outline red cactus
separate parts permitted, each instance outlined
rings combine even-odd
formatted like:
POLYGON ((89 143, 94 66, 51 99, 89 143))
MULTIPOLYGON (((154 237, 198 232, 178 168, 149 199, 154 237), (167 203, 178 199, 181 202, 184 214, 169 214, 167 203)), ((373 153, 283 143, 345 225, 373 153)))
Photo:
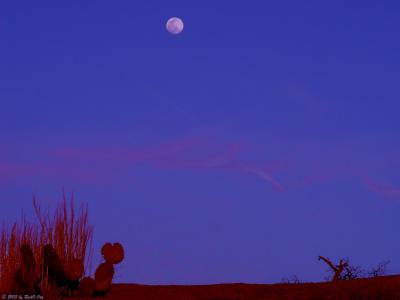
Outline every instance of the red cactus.
POLYGON ((113 247, 114 246, 110 243, 108 242, 104 244, 101 249, 101 254, 102 254, 104 258, 109 257, 113 247))
POLYGON ((22 244, 20 248, 20 252, 22 261, 21 268, 17 269, 14 275, 13 282, 13 289, 15 293, 27 294, 31 294, 35 292, 38 288, 36 284, 37 278, 35 271, 35 261, 33 252, 31 247, 26 244, 22 244))
POLYGON ((112 243, 107 243, 105 244, 104 244, 101 250, 101 252, 106 262, 113 264, 117 264, 121 262, 124 258, 124 250, 121 244, 119 243, 110 244, 112 243))
POLYGON ((111 285, 114 274, 114 268, 112 264, 107 262, 100 264, 95 273, 96 291, 96 292, 100 292, 102 293, 107 292, 111 289, 111 285))
POLYGON ((81 296, 88 297, 94 296, 93 295, 96 287, 96 283, 94 279, 90 277, 84 277, 80 282, 79 287, 81 296))

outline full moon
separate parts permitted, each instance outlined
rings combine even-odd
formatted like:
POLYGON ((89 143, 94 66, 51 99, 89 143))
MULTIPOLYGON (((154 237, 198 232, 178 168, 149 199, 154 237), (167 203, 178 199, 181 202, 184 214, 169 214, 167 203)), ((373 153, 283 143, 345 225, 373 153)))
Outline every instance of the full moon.
POLYGON ((180 18, 177 17, 173 17, 169 19, 166 24, 166 28, 168 32, 175 35, 179 34, 183 31, 184 27, 184 23, 183 22, 180 18))

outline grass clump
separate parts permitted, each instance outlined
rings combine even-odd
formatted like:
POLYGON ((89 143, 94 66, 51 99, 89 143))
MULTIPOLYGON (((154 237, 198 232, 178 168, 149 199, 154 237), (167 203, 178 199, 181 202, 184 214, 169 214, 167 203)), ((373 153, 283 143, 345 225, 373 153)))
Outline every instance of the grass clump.
POLYGON ((35 222, 28 222, 25 217, 7 227, 3 225, 0 234, 0 294, 32 294, 40 295, 46 298, 55 299, 70 295, 79 284, 79 280, 85 273, 85 265, 89 265, 92 241, 93 229, 88 220, 88 205, 81 205, 79 209, 75 209, 73 197, 68 200, 64 193, 62 202, 58 204, 53 214, 48 210, 44 211, 34 197, 33 205, 37 218, 35 222))

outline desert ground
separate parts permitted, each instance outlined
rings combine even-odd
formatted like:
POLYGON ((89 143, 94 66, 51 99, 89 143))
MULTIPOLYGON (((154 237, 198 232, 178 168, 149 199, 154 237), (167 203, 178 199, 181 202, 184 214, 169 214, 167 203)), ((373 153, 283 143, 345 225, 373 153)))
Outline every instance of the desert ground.
MULTIPOLYGON (((200 285, 190 286, 177 286, 179 285, 158 286, 131 284, 114 284, 110 293, 103 297, 104 299, 113 300, 204 300, 265 300, 270 299, 289 300, 293 299, 332 300, 396 300, 400 299, 400 275, 394 276, 385 276, 373 278, 351 280, 345 281, 317 283, 291 284, 244 284, 240 283, 234 284, 200 285)), ((73 298, 77 300, 82 298, 73 298)))

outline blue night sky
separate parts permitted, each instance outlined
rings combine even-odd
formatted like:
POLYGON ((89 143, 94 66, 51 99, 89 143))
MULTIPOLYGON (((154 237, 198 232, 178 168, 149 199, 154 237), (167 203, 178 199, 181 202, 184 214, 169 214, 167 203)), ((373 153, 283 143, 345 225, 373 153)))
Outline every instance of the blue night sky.
POLYGON ((347 256, 355 264, 367 268, 390 258, 389 273, 400 273, 400 139, 400 38, 400 5, 398 1, 176 1, 99 1, 0 1, 0 220, 13 221, 23 208, 30 216, 32 196, 36 195, 45 206, 57 203, 64 188, 67 193, 75 193, 76 201, 89 203, 91 223, 95 226, 93 266, 99 263, 98 249, 106 241, 120 241, 126 248, 126 260, 117 267, 117 281, 153 284, 195 284, 229 282, 277 283, 283 277, 297 274, 301 280, 320 281, 326 274, 326 266, 316 259, 319 254, 336 260, 347 256), (186 24, 183 33, 175 36, 165 31, 165 23, 171 16, 180 16, 186 24))

